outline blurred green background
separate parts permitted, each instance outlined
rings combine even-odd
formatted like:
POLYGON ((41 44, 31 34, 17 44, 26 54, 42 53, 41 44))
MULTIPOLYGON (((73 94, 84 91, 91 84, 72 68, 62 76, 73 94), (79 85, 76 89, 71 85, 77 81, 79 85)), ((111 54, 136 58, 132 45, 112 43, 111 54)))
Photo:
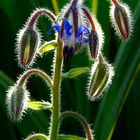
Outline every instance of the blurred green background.
MULTIPOLYGON (((105 43, 103 51, 104 55, 108 58, 108 61, 114 65, 116 74, 113 80, 111 87, 104 94, 102 99, 91 103, 86 95, 86 88, 88 75, 84 75, 79 78, 71 80, 64 80, 62 84, 62 111, 71 110, 79 112, 92 124, 91 126, 94 130, 96 140, 140 140, 140 0, 122 0, 125 2, 131 7, 133 15, 133 21, 134 27, 132 37, 126 42, 121 42, 115 35, 115 33, 111 26, 109 19, 109 2, 106 0, 85 0, 85 4, 94 12, 96 12, 98 19, 105 33, 105 43)), ((15 57, 15 46, 16 42, 15 39, 18 32, 23 26, 32 11, 37 7, 45 7, 55 12, 57 10, 52 0, 1 0, 0 3, 0 140, 20 140, 32 133, 40 132, 48 134, 49 119, 50 113, 49 111, 42 111, 38 112, 30 111, 25 116, 21 122, 17 123, 10 120, 6 114, 5 97, 7 88, 12 85, 17 78, 23 71, 22 69, 18 67, 15 57)), ((40 78, 36 77, 32 77, 29 81, 28 87, 34 100, 49 100, 50 94, 48 88, 40 78)), ((76 121, 72 119, 66 119, 62 124, 60 133, 71 134, 85 137, 81 125, 76 121)), ((42 69, 51 75, 53 51, 41 57, 38 57, 36 63, 33 67, 42 69)), ((73 57, 71 63, 63 69, 67 71, 72 68, 86 66, 90 65, 86 51, 82 51, 81 53, 73 57)), ((44 40, 50 41, 55 36, 47 36, 47 32, 51 25, 47 18, 41 17, 38 22, 38 26, 42 32, 44 40)), ((67 0, 57 0, 57 7, 60 9, 69 1, 67 0)))

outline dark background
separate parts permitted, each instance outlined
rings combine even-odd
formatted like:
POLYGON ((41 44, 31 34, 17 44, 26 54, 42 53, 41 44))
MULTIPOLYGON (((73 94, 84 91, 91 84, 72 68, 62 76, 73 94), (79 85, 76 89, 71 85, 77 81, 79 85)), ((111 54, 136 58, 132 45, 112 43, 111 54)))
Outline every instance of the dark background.
MULTIPOLYGON (((102 99, 94 102, 90 102, 86 94, 86 90, 88 75, 84 75, 79 78, 64 80, 62 84, 62 111, 69 110, 77 111, 85 117, 92 126, 94 130, 96 140, 140 140, 140 101, 140 49, 140 42, 139 38, 140 32, 140 0, 123 0, 131 7, 134 17, 134 30, 131 38, 127 42, 122 42, 115 35, 115 33, 111 26, 109 19, 109 2, 104 0, 98 1, 97 13, 97 17, 105 33, 105 43, 103 51, 104 55, 108 58, 108 61, 114 65, 116 74, 114 78, 111 86, 107 92, 105 92, 102 99)), ((13 85, 13 81, 16 81, 18 76, 24 71, 17 65, 15 54, 16 35, 23 26, 32 11, 37 7, 46 7, 53 11, 54 11, 53 5, 51 0, 1 0, 0 3, 0 140, 13 140, 25 138, 25 137, 34 132, 40 132, 48 134, 49 121, 50 111, 41 111, 37 112, 33 111, 28 111, 22 121, 18 123, 10 120, 6 114, 5 97, 8 86, 13 85)), ((37 77, 32 77, 29 81, 28 88, 31 93, 32 98, 35 100, 49 100, 49 91, 42 80, 37 77)), ((66 119, 62 124, 60 132, 62 133, 84 136, 82 128, 77 121, 70 119, 66 119)), ((67 71, 72 68, 86 66, 90 66, 86 50, 73 57, 71 63, 67 66, 63 69, 67 71)), ((45 54, 43 57, 38 57, 36 63, 33 67, 42 69, 51 75, 53 52, 45 54)), ((54 36, 47 36, 47 32, 51 25, 47 18, 41 17, 38 23, 38 27, 42 32, 44 40, 48 41, 54 38, 54 36)), ((60 10, 68 1, 64 0, 57 0, 60 10)), ((86 0, 85 4, 92 10, 92 5, 95 0, 86 0)))

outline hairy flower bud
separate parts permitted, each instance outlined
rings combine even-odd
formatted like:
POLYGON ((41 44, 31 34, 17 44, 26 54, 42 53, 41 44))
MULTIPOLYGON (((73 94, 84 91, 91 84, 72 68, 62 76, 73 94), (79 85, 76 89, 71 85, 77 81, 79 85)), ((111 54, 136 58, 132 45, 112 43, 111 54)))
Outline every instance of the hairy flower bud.
POLYGON ((7 92, 6 105, 7 103, 8 115, 9 115, 11 119, 16 120, 20 120, 22 118, 23 114, 27 108, 26 105, 29 100, 29 92, 27 91, 25 86, 17 84, 13 85, 15 86, 9 88, 7 92))
POLYGON ((17 50, 18 59, 20 66, 25 67, 29 67, 33 62, 35 58, 36 54, 37 48, 39 45, 39 36, 36 30, 32 28, 24 28, 26 29, 21 30, 18 38, 18 52, 17 50))
POLYGON ((89 44, 90 54, 92 59, 96 60, 101 52, 102 47, 104 42, 104 34, 100 25, 95 16, 92 14, 91 13, 88 8, 84 7, 82 7, 82 9, 87 20, 87 23, 90 23, 90 28, 89 26, 90 30, 89 39, 89 44))
POLYGON ((110 14, 112 21, 113 25, 115 28, 120 37, 125 40, 126 39, 128 39, 130 35, 132 30, 131 27, 132 29, 131 24, 132 24, 131 21, 131 13, 128 6, 120 3, 118 3, 116 4, 111 6, 110 14))
POLYGON ((92 30, 89 36, 89 43, 90 53, 92 58, 96 59, 99 53, 99 41, 98 36, 96 32, 97 31, 92 30))
POLYGON ((89 90, 89 97, 91 100, 95 100, 99 98, 101 95, 101 94, 104 90, 105 89, 106 89, 111 82, 113 75, 114 77, 114 72, 112 66, 106 62, 104 58, 101 56, 99 56, 99 61, 96 61, 94 65, 93 65, 91 77, 90 81, 89 90))

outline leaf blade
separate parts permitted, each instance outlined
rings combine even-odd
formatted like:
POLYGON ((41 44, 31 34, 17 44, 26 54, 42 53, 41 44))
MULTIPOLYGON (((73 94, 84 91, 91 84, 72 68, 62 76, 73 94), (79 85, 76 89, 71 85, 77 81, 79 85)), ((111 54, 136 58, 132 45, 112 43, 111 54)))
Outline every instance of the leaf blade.
POLYGON ((68 78, 72 79, 70 78, 74 78, 81 75, 90 71, 91 70, 87 67, 79 67, 81 68, 76 68, 72 69, 69 71, 65 73, 63 73, 62 78, 63 79, 68 78))
POLYGON ((40 110, 51 109, 52 107, 52 105, 48 102, 42 101, 44 102, 36 101, 31 101, 27 103, 27 107, 33 110, 40 110))

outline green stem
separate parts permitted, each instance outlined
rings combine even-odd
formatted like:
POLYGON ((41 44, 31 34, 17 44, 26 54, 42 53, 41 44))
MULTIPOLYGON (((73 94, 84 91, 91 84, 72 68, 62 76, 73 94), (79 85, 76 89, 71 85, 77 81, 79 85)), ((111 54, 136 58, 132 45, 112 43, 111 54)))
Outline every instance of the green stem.
POLYGON ((59 45, 56 50, 55 62, 54 77, 53 82, 52 93, 53 91, 52 98, 52 104, 53 108, 52 113, 52 117, 51 115, 52 119, 50 132, 50 140, 57 140, 58 134, 58 128, 60 113, 60 89, 61 83, 62 67, 62 54, 63 56, 62 51, 62 43, 59 38, 58 41, 59 45))
POLYGON ((38 140, 39 139, 44 140, 48 140, 48 137, 46 135, 42 134, 35 134, 33 135, 32 135, 26 138, 25 140, 38 140))

